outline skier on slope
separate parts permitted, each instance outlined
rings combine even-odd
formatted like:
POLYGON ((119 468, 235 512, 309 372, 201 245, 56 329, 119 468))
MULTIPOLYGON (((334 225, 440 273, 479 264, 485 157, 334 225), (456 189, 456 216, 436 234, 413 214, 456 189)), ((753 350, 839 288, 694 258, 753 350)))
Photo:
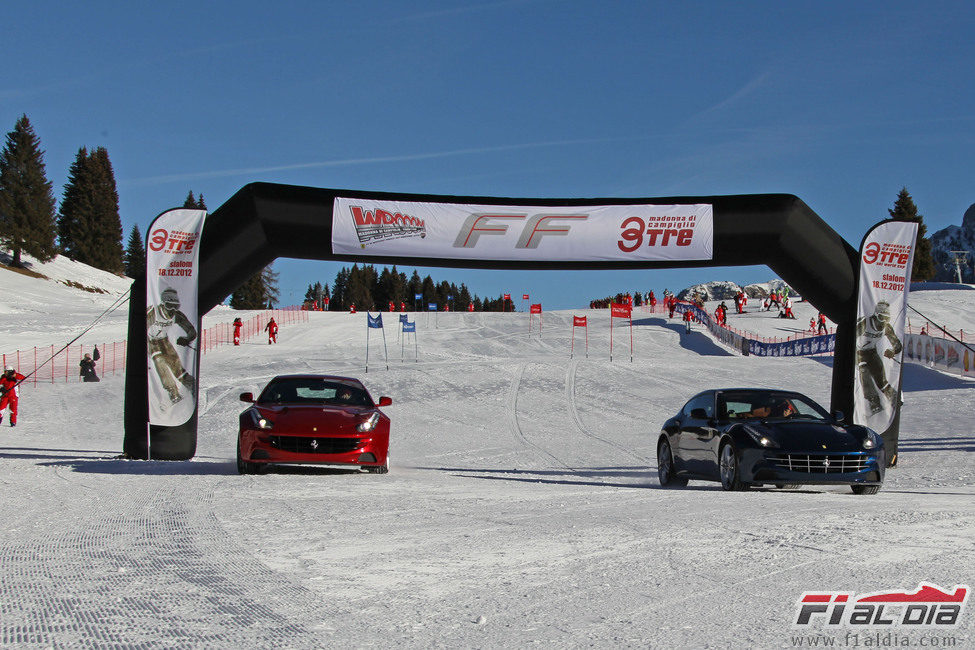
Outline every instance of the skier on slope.
POLYGON ((273 317, 272 317, 266 325, 264 329, 268 334, 268 344, 272 344, 277 342, 277 336, 278 326, 273 317))
POLYGON ((18 411, 18 384, 26 378, 26 377, 15 370, 12 365, 7 365, 3 374, 0 378, 0 422, 2 422, 3 411, 9 407, 10 411, 10 427, 16 426, 18 411))
POLYGON ((241 319, 238 317, 234 319, 233 324, 234 331, 233 334, 233 343, 235 346, 239 346, 241 341, 241 332, 243 324, 241 319))
POLYGON ((196 330, 187 317, 180 309, 179 294, 174 288, 165 288, 160 295, 161 303, 147 309, 147 333, 150 358, 163 386, 174 404, 182 399, 181 385, 193 391, 194 377, 184 368, 177 352, 168 335, 174 325, 182 329, 185 334, 176 338, 176 345, 187 347, 198 337, 196 330))

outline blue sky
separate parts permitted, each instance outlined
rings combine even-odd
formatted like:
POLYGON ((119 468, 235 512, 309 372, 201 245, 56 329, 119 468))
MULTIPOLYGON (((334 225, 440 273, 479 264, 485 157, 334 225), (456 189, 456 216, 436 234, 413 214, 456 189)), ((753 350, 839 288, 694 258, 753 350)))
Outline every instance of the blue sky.
MULTIPOLYGON (((202 193, 212 211, 248 182, 261 181, 343 189, 521 197, 641 197, 780 192, 798 195, 855 247, 907 186, 931 233, 960 220, 975 198, 975 6, 964 2, 562 2, 554 0, 359 2, 238 2, 8 3, 4 8, 4 73, 0 79, 0 129, 7 133, 26 112, 43 144, 48 175, 60 200, 69 167, 80 147, 106 146, 116 171, 125 237, 134 223, 144 229, 158 213, 181 204, 188 191, 202 193)), ((420 274, 462 282, 480 296, 529 293, 547 309, 574 308, 619 291, 677 289, 706 280, 765 281, 774 276, 766 267, 616 272, 545 272, 420 269, 420 274)), ((342 264, 278 259, 282 305, 300 301, 309 282, 331 282, 342 264)))

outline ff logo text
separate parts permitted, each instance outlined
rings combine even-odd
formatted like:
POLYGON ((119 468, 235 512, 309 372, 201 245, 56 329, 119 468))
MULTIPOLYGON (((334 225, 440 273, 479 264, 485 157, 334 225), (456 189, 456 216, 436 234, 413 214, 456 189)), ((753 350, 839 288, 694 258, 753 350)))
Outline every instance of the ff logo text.
POLYGON ((910 593, 887 591, 857 595, 849 592, 804 592, 797 603, 797 611, 794 627, 822 626, 828 628, 870 626, 888 627, 901 626, 916 628, 944 628, 956 626, 960 619, 969 595, 969 585, 956 585, 950 589, 944 589, 936 585, 922 582, 915 591, 910 593))
MULTIPOLYGON (((520 234, 515 244, 516 249, 537 249, 545 236, 568 236, 573 224, 588 220, 590 215, 584 214, 518 214, 474 213, 467 217, 453 243, 453 248, 474 248, 482 236, 508 236, 509 226, 520 226, 520 234)), ((669 217, 665 216, 646 220, 639 217, 627 217, 621 224, 620 239, 617 243, 618 248, 625 253, 632 253, 645 244, 650 247, 674 245, 680 247, 691 246, 693 239, 696 216, 680 217, 669 217)))

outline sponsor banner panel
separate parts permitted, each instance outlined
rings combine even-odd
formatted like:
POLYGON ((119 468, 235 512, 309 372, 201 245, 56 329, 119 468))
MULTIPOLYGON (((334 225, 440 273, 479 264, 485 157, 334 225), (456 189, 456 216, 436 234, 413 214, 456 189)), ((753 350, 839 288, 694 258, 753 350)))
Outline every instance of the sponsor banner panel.
POLYGON ((905 341, 904 360, 971 377, 975 377, 975 353, 967 346, 959 342, 948 339, 918 334, 908 334, 905 341))
POLYGON ((682 314, 687 311, 691 312, 699 323, 703 323, 717 339, 744 355, 779 357, 786 356, 807 356, 821 354, 832 354, 835 347, 835 334, 825 335, 778 342, 764 342, 750 339, 717 324, 713 317, 703 309, 693 304, 678 302, 675 306, 675 312, 682 314))
POLYGON ((711 260, 713 252, 713 207, 709 204, 677 205, 644 204, 640 205, 544 206, 490 205, 371 200, 336 197, 333 206, 333 250, 335 254, 464 259, 545 261, 711 260))
POLYGON ((186 423, 192 416, 197 404, 195 376, 199 361, 198 336, 198 243, 206 215, 204 210, 177 209, 166 212, 156 218, 149 228, 146 247, 147 291, 147 318, 149 423, 155 425, 176 426, 186 423))
POLYGON ((884 221, 869 231, 862 244, 856 329, 856 369, 854 373, 854 422, 868 426, 882 433, 890 428, 898 411, 901 373, 900 368, 904 346, 907 297, 910 283, 915 241, 918 227, 914 222, 884 221))

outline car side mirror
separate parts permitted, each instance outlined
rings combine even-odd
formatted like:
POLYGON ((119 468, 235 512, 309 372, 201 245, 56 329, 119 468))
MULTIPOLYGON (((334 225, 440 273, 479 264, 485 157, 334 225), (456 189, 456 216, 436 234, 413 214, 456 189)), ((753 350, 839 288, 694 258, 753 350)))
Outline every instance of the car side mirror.
POLYGON ((387 396, 384 396, 380 397, 378 405, 379 407, 388 406, 392 404, 392 398, 387 396))
POLYGON ((245 392, 240 394, 239 399, 244 402, 254 403, 255 401, 252 392, 245 392))
POLYGON ((695 408, 697 409, 692 409, 690 414, 691 418, 696 419, 704 420, 708 419, 708 416, 706 410, 702 408, 695 408))
POLYGON ((837 410, 832 413, 833 418, 838 422, 843 422, 845 419, 845 414, 842 410, 837 410))

